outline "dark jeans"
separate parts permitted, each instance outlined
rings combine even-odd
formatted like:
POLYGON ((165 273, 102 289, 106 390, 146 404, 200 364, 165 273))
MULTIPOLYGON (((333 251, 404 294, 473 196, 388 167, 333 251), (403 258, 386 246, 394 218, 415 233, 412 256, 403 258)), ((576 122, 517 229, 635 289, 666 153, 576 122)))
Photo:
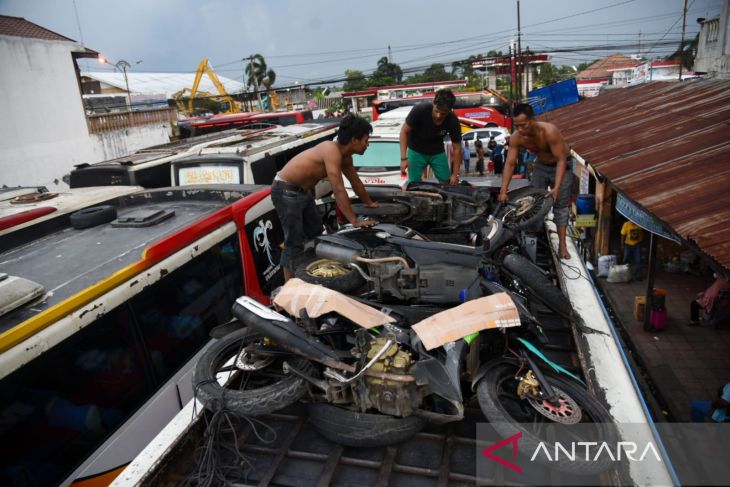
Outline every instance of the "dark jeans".
POLYGON ((323 230, 322 220, 316 208, 313 196, 308 192, 299 192, 272 187, 271 198, 282 226, 284 237, 284 247, 281 257, 280 265, 293 274, 299 257, 303 254, 304 243, 322 234, 323 230))
MULTIPOLYGON (((569 204, 573 179, 573 174, 572 170, 573 164, 573 157, 567 159, 567 167, 561 185, 559 189, 557 201, 553 201, 553 212, 555 224, 559 227, 567 227, 569 218, 569 204)), ((547 165, 535 160, 534 169, 532 175, 531 185, 536 188, 547 189, 548 186, 554 187, 556 176, 556 165, 547 165)))

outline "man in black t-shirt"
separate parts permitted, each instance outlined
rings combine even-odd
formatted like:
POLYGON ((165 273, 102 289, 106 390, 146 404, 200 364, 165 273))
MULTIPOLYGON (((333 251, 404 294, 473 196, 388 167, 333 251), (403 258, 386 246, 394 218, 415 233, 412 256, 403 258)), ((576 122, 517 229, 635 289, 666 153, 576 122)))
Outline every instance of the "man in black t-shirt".
POLYGON ((425 167, 430 165, 437 179, 441 182, 458 183, 460 167, 462 157, 460 124, 457 117, 452 111, 455 101, 455 97, 449 89, 443 89, 436 92, 435 97, 432 103, 422 103, 415 106, 408 115, 400 133, 401 167, 401 172, 405 173, 408 168, 408 181, 420 181, 425 167), (450 171, 444 147, 444 137, 449 134, 453 147, 452 167, 450 171))

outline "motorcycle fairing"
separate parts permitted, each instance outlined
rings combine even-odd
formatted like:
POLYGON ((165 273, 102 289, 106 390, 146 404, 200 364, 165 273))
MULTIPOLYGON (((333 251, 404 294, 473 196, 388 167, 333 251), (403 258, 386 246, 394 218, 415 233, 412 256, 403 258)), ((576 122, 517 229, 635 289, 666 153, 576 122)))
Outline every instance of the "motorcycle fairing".
POLYGON ((582 384, 584 384, 582 380, 561 366, 555 363, 549 359, 533 345, 528 341, 518 337, 518 340, 531 352, 550 366, 554 371, 565 374, 582 384))
POLYGON ((281 287, 273 301, 274 305, 285 310, 292 316, 299 316, 302 308, 306 309, 308 316, 312 318, 316 318, 328 313, 335 312, 364 328, 368 329, 388 323, 394 323, 396 319, 387 315, 372 307, 357 301, 345 295, 322 286, 307 283, 297 278, 293 278, 281 287))
POLYGON ((448 309, 430 317, 411 327, 418 335, 426 350, 431 350, 462 338, 473 333, 487 329, 515 327, 521 324, 517 307, 507 293, 500 293, 468 301, 456 307, 448 309))
POLYGON ((460 381, 461 364, 468 345, 463 341, 450 343, 444 347, 446 354, 445 360, 440 360, 436 357, 426 352, 420 339, 416 334, 412 332, 411 345, 418 353, 420 358, 412 367, 411 372, 416 378, 417 385, 428 385, 431 392, 454 402, 462 402, 462 397, 460 381))

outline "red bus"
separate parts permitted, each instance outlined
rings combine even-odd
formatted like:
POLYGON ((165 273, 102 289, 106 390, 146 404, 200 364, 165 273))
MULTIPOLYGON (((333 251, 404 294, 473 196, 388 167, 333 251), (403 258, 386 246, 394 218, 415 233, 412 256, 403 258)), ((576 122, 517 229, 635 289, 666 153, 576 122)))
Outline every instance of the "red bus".
MULTIPOLYGON (((511 120, 506 103, 495 95, 488 92, 455 92, 456 100, 454 111, 462 123, 469 125, 471 121, 479 121, 473 125, 483 127, 497 126, 511 129, 511 120)), ((380 115, 395 108, 414 105, 426 101, 431 101, 435 95, 431 93, 425 95, 402 98, 377 100, 373 100, 373 121, 377 120, 380 115)))
POLYGON ((311 110, 305 110, 303 111, 271 112, 270 113, 248 112, 233 114, 228 114, 216 115, 209 118, 192 120, 189 124, 185 123, 179 123, 181 130, 181 137, 183 134, 182 126, 185 126, 185 136, 193 136, 235 128, 243 127, 255 124, 262 125, 264 124, 285 126, 302 123, 313 120, 313 116, 311 110))

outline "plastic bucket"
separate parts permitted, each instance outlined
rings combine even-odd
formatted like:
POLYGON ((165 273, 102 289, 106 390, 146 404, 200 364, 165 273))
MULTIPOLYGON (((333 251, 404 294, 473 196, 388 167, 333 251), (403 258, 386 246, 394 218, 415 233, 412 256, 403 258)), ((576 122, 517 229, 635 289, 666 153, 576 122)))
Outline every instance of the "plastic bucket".
POLYGON ((595 214, 595 200, 594 195, 590 194, 582 194, 577 197, 576 204, 577 214, 595 214))

